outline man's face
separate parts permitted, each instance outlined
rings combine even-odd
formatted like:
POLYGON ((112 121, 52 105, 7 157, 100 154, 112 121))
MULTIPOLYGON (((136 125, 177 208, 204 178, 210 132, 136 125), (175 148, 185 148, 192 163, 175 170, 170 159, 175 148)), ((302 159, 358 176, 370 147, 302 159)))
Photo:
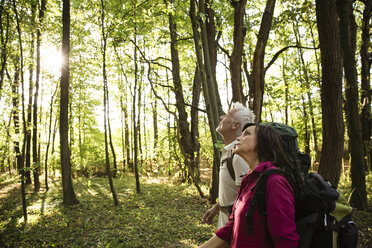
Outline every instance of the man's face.
POLYGON ((222 135, 226 134, 230 132, 235 132, 237 131, 233 128, 234 124, 233 120, 236 109, 232 108, 234 109, 229 110, 227 114, 220 116, 220 122, 216 130, 218 132, 222 135))

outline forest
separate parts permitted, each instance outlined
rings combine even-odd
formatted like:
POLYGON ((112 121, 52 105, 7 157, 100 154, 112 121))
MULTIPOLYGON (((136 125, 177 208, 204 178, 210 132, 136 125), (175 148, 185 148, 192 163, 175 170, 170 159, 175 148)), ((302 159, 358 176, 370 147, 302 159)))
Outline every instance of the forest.
POLYGON ((372 193, 371 88, 370 81, 372 58, 371 26, 372 0, 269 0, 263 1, 225 0, 0 0, 0 247, 196 247, 209 239, 218 225, 202 224, 203 213, 218 199, 218 174, 223 140, 216 130, 220 116, 229 110, 234 102, 239 102, 253 110, 257 122, 280 122, 297 129, 300 150, 312 157, 311 170, 323 176, 343 194, 355 210, 354 216, 359 228, 359 247, 372 247, 372 193))

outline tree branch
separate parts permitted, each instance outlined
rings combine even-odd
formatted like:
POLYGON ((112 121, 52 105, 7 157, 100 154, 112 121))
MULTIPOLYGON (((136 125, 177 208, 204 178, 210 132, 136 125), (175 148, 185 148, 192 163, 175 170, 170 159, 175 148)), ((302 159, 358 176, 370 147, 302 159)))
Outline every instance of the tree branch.
POLYGON ((320 48, 319 47, 313 48, 315 47, 304 47, 296 45, 290 45, 292 46, 288 46, 283 48, 276 53, 268 64, 265 68, 264 70, 264 74, 266 74, 266 72, 270 67, 276 60, 280 55, 282 53, 288 49, 291 48, 298 48, 307 49, 311 49, 315 50, 320 48))

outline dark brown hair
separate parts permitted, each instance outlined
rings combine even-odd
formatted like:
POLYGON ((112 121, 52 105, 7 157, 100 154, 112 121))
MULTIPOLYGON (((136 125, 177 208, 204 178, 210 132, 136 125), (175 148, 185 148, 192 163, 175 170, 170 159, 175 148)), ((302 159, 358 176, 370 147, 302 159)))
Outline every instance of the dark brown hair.
POLYGON ((269 126, 265 126, 253 123, 247 123, 243 128, 243 130, 251 126, 255 126, 255 130, 257 138, 257 149, 256 147, 258 157, 260 162, 269 161, 273 162, 276 166, 282 168, 286 167, 288 163, 284 152, 282 146, 282 142, 281 138, 279 134, 276 130, 269 126))

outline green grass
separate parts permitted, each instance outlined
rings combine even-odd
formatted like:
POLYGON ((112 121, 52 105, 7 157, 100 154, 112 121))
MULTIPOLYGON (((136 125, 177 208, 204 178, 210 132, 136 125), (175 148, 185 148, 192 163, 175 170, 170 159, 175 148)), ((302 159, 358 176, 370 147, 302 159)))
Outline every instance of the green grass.
POLYGON ((209 206, 205 200, 201 200, 194 188, 188 185, 175 185, 165 182, 152 182, 148 180, 142 179, 141 194, 136 194, 135 182, 132 178, 126 177, 114 179, 114 183, 120 206, 115 207, 109 187, 107 178, 81 178, 74 180, 74 188, 80 203, 69 208, 62 206, 61 184, 59 179, 50 182, 50 188, 48 192, 42 191, 37 194, 32 194, 32 187, 27 188, 28 221, 27 226, 23 224, 19 185, 14 178, 2 175, 0 182, 1 191, 0 196, 0 247, 156 247, 196 247, 209 238, 215 228, 201 223, 201 219, 204 213, 209 206))
MULTIPOLYGON (((194 186, 176 183, 172 179, 156 178, 141 178, 141 194, 137 194, 133 177, 126 176, 114 179, 114 185, 121 205, 115 208, 107 178, 82 178, 74 179, 74 188, 80 203, 69 208, 62 206, 62 190, 60 177, 49 181, 50 190, 46 193, 44 188, 37 194, 32 193, 32 186, 27 186, 28 223, 23 225, 20 191, 20 185, 16 177, 5 174, 0 174, 0 247, 135 247, 139 248, 164 247, 170 248, 175 247, 196 247, 209 239, 216 227, 202 224, 201 220, 203 215, 210 206, 206 199, 201 200, 194 186)), ((362 211, 355 211, 354 218, 358 225, 360 248, 372 248, 372 212, 362 211)), ((338 188, 348 198, 350 194, 350 182, 342 178, 338 188)), ((371 208, 372 174, 369 174, 366 179, 367 185, 369 208, 371 208)), ((205 193, 208 189, 202 188, 205 193)))

